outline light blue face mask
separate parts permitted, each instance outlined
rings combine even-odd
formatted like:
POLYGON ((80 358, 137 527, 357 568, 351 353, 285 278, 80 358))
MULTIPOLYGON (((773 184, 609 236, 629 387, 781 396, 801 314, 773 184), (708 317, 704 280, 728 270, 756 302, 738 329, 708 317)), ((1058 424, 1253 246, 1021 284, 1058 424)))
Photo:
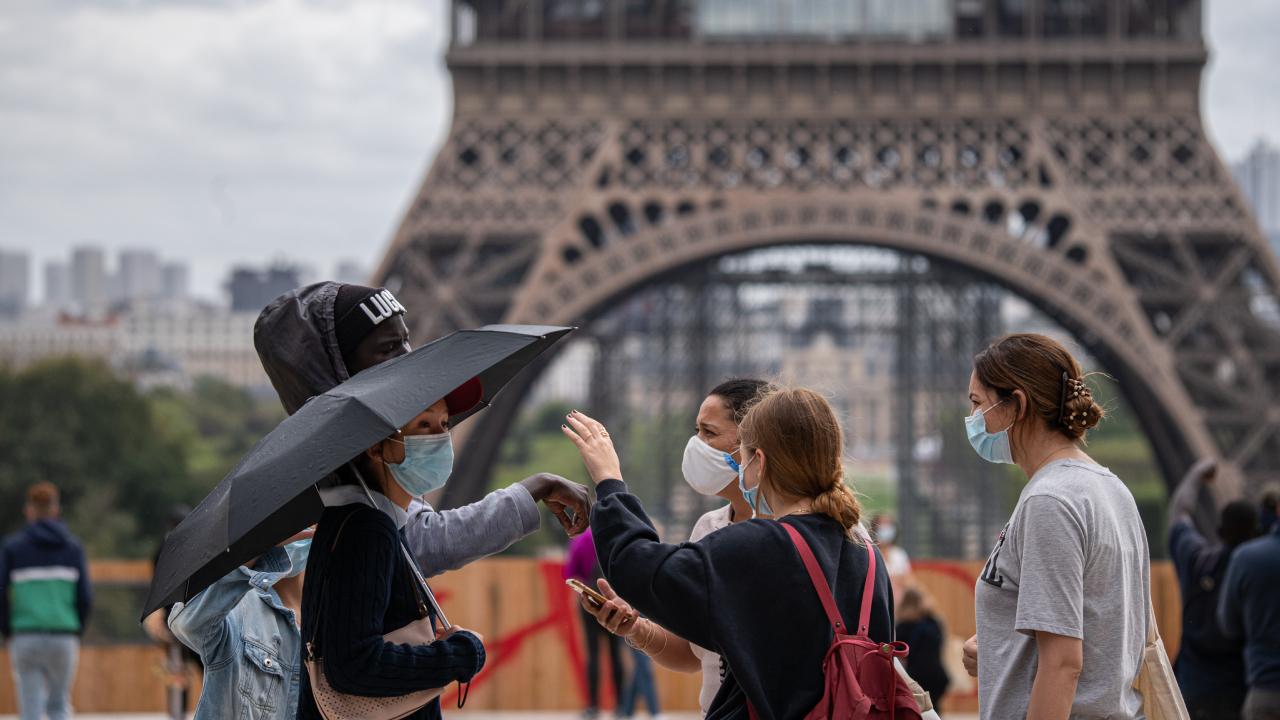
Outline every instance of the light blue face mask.
POLYGON ((290 562, 290 568, 285 575, 287 577, 293 577, 302 573, 305 569, 308 560, 311 543, 311 538, 305 539, 286 544, 284 548, 290 562))
POLYGON ((740 491, 756 517, 763 515, 774 516, 773 511, 763 496, 759 494, 760 488, 760 483, 749 489, 745 487, 745 468, 750 465, 751 459, 740 466, 727 455, 726 457, 736 469, 738 474, 738 483, 740 491))
POLYGON ((407 435, 403 442, 405 446, 405 460, 397 464, 387 464, 394 478, 401 488, 414 497, 419 497, 444 486, 452 472, 454 458, 450 432, 429 435, 407 435))
POLYGON ((1011 425, 1000 432, 992 433, 987 431, 985 413, 1006 402, 1002 400, 990 408, 976 411, 966 418, 965 422, 968 439, 975 452, 986 461, 998 464, 1014 464, 1008 433, 1011 425))

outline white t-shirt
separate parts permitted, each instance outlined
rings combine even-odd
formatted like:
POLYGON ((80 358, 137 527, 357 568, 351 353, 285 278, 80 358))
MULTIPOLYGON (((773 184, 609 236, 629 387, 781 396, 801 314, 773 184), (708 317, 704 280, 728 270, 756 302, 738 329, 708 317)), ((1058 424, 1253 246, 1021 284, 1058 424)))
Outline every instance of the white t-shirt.
MULTIPOLYGON (((690 643, 693 654, 702 662, 702 683, 699 696, 700 706, 704 717, 722 684, 723 670, 720 655, 690 643)), ((695 542, 731 524, 732 506, 726 505, 720 508, 708 512, 699 518, 692 530, 689 538, 689 542, 695 542)))
MULTIPOLYGON (((911 574, 912 569, 908 553, 899 546, 895 545, 887 549, 889 550, 884 553, 884 559, 887 571, 891 578, 897 578, 911 574)), ((882 545, 881 549, 883 552, 884 548, 882 545)))

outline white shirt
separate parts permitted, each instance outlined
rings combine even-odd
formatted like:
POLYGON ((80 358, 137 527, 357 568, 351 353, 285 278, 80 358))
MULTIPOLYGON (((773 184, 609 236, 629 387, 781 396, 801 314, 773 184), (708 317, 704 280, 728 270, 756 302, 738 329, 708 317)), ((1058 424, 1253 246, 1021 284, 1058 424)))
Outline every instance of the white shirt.
POLYGON ((324 507, 334 507, 355 504, 363 504, 380 510, 390 517, 398 529, 403 529, 409 518, 408 512, 396 504, 384 495, 376 490, 370 490, 367 494, 363 488, 355 485, 340 485, 321 489, 319 493, 324 507))
MULTIPOLYGON (((702 683, 699 696, 700 706, 704 717, 722 684, 722 667, 720 655, 690 643, 693 654, 702 662, 702 683)), ((708 512, 701 516, 691 531, 689 542, 696 542, 732 523, 732 505, 727 505, 708 512)))
MULTIPOLYGON (((911 574, 912 570, 908 554, 904 549, 899 546, 895 545, 888 549, 884 556, 887 571, 891 578, 897 578, 911 574)), ((882 553, 885 547, 881 546, 882 553)))

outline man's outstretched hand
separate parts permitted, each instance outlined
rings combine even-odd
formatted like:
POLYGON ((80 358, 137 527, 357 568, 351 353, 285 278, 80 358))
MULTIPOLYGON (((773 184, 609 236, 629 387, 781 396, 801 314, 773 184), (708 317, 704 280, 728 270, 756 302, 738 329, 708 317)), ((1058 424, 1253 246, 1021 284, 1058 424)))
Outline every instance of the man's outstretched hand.
POLYGON ((539 473, 520 481, 536 502, 542 502, 556 517, 569 536, 575 536, 585 531, 589 523, 590 497, 586 487, 557 475, 546 473, 539 473))

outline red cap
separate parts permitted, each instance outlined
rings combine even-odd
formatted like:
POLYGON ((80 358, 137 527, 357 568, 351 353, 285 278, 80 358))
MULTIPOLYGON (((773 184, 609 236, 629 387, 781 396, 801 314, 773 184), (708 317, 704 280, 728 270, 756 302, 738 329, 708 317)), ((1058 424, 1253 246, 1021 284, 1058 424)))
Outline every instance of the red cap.
POLYGON ((470 410, 480 403, 483 397, 483 387, 479 378, 472 378, 445 396, 446 402, 450 416, 457 416, 470 410))

